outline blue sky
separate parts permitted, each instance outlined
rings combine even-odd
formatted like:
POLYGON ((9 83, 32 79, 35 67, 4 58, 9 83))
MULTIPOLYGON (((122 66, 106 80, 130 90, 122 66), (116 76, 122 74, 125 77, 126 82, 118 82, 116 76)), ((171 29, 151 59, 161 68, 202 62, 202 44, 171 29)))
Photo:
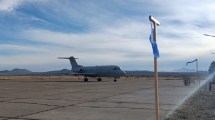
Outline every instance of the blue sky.
POLYGON ((215 39, 210 37, 203 36, 203 34, 215 34, 215 6, 215 1, 211 0, 198 1, 194 0, 142 0, 64 0, 0 0, 0 70, 19 68, 25 68, 34 71, 39 71, 56 70, 65 68, 70 69, 69 61, 60 60, 56 57, 74 56, 79 58, 78 63, 85 65, 94 65, 115 64, 126 70, 153 70, 153 58, 151 46, 149 41, 150 27, 148 16, 153 15, 159 20, 161 24, 158 28, 158 45, 161 56, 158 61, 159 65, 159 71, 170 71, 182 68, 195 69, 195 65, 190 64, 187 68, 185 65, 187 61, 191 61, 197 58, 199 61, 199 70, 207 70, 211 62, 215 56, 210 53, 215 51, 215 39))

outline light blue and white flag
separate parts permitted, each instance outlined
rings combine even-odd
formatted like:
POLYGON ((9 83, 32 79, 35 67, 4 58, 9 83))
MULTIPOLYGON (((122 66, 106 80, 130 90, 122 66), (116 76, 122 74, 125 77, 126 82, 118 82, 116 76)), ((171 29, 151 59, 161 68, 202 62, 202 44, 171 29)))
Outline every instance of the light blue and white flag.
POLYGON ((192 61, 186 63, 186 67, 189 63, 192 63, 198 61, 198 59, 196 59, 192 61))
POLYGON ((150 41, 152 46, 153 52, 155 58, 159 58, 160 57, 158 48, 157 44, 154 39, 154 33, 153 35, 154 31, 153 33, 154 30, 152 26, 152 23, 151 26, 151 34, 149 38, 150 41))

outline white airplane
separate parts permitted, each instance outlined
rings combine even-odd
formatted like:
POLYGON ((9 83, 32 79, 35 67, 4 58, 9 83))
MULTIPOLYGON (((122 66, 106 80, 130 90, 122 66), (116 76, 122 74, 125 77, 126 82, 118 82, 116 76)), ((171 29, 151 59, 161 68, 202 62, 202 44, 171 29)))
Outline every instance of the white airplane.
POLYGON ((71 71, 72 71, 71 75, 83 75, 84 77, 84 82, 87 82, 88 80, 87 76, 88 77, 98 77, 97 80, 100 81, 102 80, 101 77, 114 77, 114 82, 118 81, 116 79, 116 78, 120 78, 121 76, 125 76, 125 72, 118 67, 119 66, 113 65, 97 66, 84 66, 78 65, 75 59, 77 59, 72 56, 70 57, 59 57, 59 59, 69 59, 72 67, 71 71))

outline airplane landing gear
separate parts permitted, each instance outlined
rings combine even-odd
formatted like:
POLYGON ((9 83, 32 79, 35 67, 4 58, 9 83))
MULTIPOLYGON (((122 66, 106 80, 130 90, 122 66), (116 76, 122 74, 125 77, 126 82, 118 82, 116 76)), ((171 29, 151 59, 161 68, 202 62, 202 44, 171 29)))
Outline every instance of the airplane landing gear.
POLYGON ((114 78, 114 82, 117 82, 116 78, 114 78))
POLYGON ((102 79, 100 77, 96 80, 99 82, 101 82, 102 79))
POLYGON ((88 82, 88 78, 86 76, 84 79, 84 82, 88 82))

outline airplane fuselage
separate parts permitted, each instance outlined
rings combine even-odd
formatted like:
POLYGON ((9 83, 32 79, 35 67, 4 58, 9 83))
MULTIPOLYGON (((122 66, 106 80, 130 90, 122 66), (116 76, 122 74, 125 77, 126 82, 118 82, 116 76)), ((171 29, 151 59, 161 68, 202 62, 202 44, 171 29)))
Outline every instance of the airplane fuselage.
POLYGON ((125 74, 125 72, 121 70, 118 66, 114 65, 108 65, 104 66, 81 66, 71 70, 75 73, 79 73, 82 74, 87 77, 112 77, 119 78, 120 76, 124 76, 125 74))
POLYGON ((125 72, 124 71, 120 69, 121 68, 115 65, 111 65, 95 66, 84 66, 77 64, 76 60, 74 59, 78 59, 72 56, 70 57, 59 57, 59 59, 69 59, 72 67, 72 71, 71 75, 80 75, 85 76, 84 81, 88 81, 88 78, 86 77, 98 77, 98 79, 96 80, 100 81, 102 80, 101 77, 114 77, 114 81, 116 82, 117 81, 116 78, 118 78, 122 76, 125 76, 125 72))

